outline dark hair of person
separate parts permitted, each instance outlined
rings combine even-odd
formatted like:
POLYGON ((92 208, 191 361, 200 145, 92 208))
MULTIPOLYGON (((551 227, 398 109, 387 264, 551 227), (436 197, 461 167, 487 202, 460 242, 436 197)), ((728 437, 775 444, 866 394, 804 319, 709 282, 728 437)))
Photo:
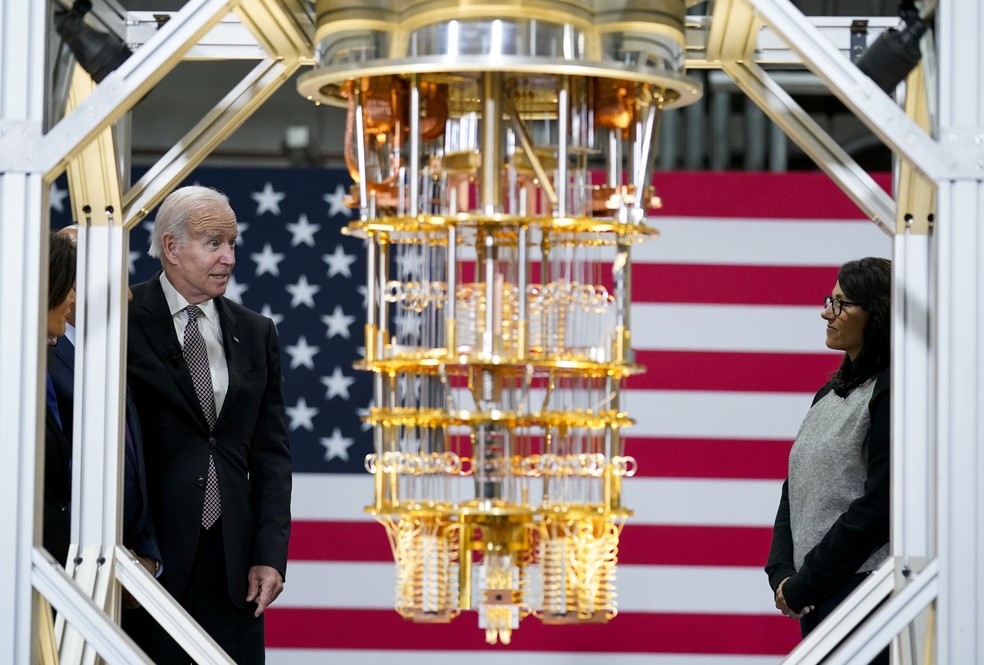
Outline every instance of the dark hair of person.
POLYGON ((854 362, 846 352, 842 363, 831 379, 831 387, 839 394, 843 395, 868 381, 890 365, 891 355, 891 261, 882 258, 866 257, 843 264, 838 273, 837 279, 846 299, 860 305, 868 315, 863 334, 862 348, 854 362))
POLYGON ((72 242, 66 237, 51 233, 49 248, 48 311, 50 311, 65 301, 74 285, 76 278, 76 249, 72 242))

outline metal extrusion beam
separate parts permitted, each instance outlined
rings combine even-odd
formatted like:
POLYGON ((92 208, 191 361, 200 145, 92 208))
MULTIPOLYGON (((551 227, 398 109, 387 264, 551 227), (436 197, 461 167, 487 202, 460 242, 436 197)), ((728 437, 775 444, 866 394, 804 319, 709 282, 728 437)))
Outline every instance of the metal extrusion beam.
POLYGON ((44 318, 43 312, 47 289, 47 236, 25 220, 42 220, 43 227, 47 225, 48 196, 39 175, 0 173, 0 307, 4 313, 0 325, 0 375, 0 417, 7 441, 20 444, 5 446, 5 463, 0 466, 0 497, 5 508, 0 514, 0 532, 14 540, 13 546, 0 547, 0 563, 9 574, 8 589, 0 602, 0 662, 29 663, 32 644, 37 642, 36 626, 32 626, 35 604, 30 583, 31 547, 40 542, 41 508, 41 455, 44 432, 43 418, 44 318))
POLYGON ((11 168, 23 155, 6 153, 7 148, 30 144, 40 135, 44 106, 46 3, 0 0, 0 313, 0 421, 5 429, 4 464, 0 465, 0 533, 9 540, 0 550, 0 567, 7 575, 7 590, 0 597, 0 663, 29 663, 40 636, 34 619, 40 610, 31 585, 31 549, 40 541, 42 456, 44 393, 43 384, 48 242, 46 233, 49 212, 48 191, 40 174, 11 168))
POLYGON ((757 105, 832 178, 881 229, 891 235, 895 225, 895 204, 891 197, 800 107, 798 103, 754 61, 761 24, 760 19, 746 0, 719 0, 714 6, 714 16, 708 38, 707 56, 727 73, 744 93, 757 105))
POLYGON ((868 663, 883 649, 935 599, 939 590, 939 561, 934 561, 920 573, 910 577, 908 582, 891 598, 876 610, 871 615, 845 642, 824 661, 824 665, 846 665, 856 663, 868 663))
POLYGON ((938 501, 935 515, 941 583, 938 610, 939 641, 937 663, 984 663, 984 636, 980 629, 984 616, 981 598, 984 585, 984 543, 980 536, 984 527, 984 504, 980 474, 984 458, 981 442, 984 438, 981 406, 984 402, 984 283, 984 230, 981 226, 981 212, 984 208, 984 182, 980 181, 938 182, 939 220, 935 226, 937 282, 934 290, 932 334, 937 386, 930 403, 935 407, 934 440, 937 455, 938 501))
POLYGON ((827 662, 825 658, 883 601, 891 594, 895 586, 894 577, 895 563, 891 558, 875 571, 809 635, 783 660, 783 665, 816 665, 827 662))
POLYGON ((753 63, 722 63, 721 67, 735 82, 744 93, 753 101, 851 198, 883 232, 892 236, 895 231, 896 204, 890 195, 884 191, 864 169, 819 126, 782 87, 775 83, 761 67, 753 63))
MULTIPOLYGON (((311 61, 313 26, 308 17, 287 3, 270 0, 244 0, 235 12, 249 32, 245 36, 269 54, 237 85, 149 171, 125 194, 125 227, 130 229, 144 219, 154 207, 218 145, 227 138, 267 100, 303 63, 311 61)), ((228 19, 223 24, 233 24, 228 19)))
POLYGON ((313 26, 300 24, 295 16, 282 3, 274 0, 242 0, 241 4, 236 8, 236 12, 255 40, 271 57, 294 59, 305 57, 310 58, 313 52, 313 26))
MULTIPOLYGON (((128 635, 85 594, 80 590, 56 561, 43 549, 34 549, 32 555, 32 573, 30 577, 34 586, 69 623, 80 631, 88 643, 92 645, 109 665, 130 665, 135 663, 154 664, 128 635)), ((27 663, 34 662, 29 658, 10 662, 27 663)), ((30 651, 32 643, 23 645, 30 651)))
POLYGON ((924 131, 887 95, 867 76, 820 35, 814 26, 787 0, 741 0, 750 3, 760 17, 768 23, 801 58, 803 63, 823 80, 829 88, 866 126, 898 155, 906 159, 932 179, 974 177, 981 173, 974 159, 955 150, 945 148, 924 131))
MULTIPOLYGON (((933 515, 937 504, 935 478, 936 456, 932 445, 932 422, 926 407, 932 401, 933 367, 931 328, 932 269, 931 219, 936 209, 936 187, 907 162, 898 160, 898 208, 893 269, 893 363, 893 397, 892 428, 894 445, 892 460, 892 552, 903 566, 917 571, 936 555, 933 515)), ((920 65, 907 79, 905 105, 907 114, 927 130, 930 126, 927 101, 928 94, 924 65, 920 65)))
POLYGON ((125 548, 118 545, 115 550, 116 576, 123 585, 134 597, 170 634, 195 662, 213 665, 235 665, 232 660, 211 637, 207 635, 171 595, 165 592, 159 584, 125 548))
POLYGON ((936 520, 941 587, 938 608, 939 639, 936 663, 984 663, 984 539, 984 495, 979 472, 984 466, 984 418, 981 407, 984 402, 984 249, 984 155, 984 48, 980 36, 984 30, 984 7, 979 0, 944 0, 937 10, 938 87, 939 93, 938 128, 940 139, 974 163, 974 177, 937 182, 938 219, 934 227, 936 281, 934 289, 932 333, 936 390, 932 397, 934 441, 937 453, 938 502, 936 520))
POLYGON ((291 60, 267 59, 261 62, 170 150, 136 183, 124 195, 124 216, 126 229, 131 229, 138 224, 162 201, 165 196, 206 158, 214 148, 224 141, 250 117, 283 83, 289 79, 302 62, 296 58, 291 60))
MULTIPOLYGON (((184 53, 216 24, 227 13, 239 4, 239 0, 191 0, 178 12, 141 48, 105 79, 80 107, 64 118, 31 148, 18 150, 19 159, 15 162, 19 170, 42 172, 48 180, 53 179, 92 138, 122 116, 181 60, 184 53)), ((0 154, 4 145, 0 136, 0 154)))
MULTIPOLYGON (((124 380, 121 359, 126 295, 126 248, 128 239, 120 224, 121 188, 112 128, 106 127, 69 162, 68 177, 74 219, 79 220, 77 276, 77 319, 74 430, 72 477, 72 543, 65 572, 110 617, 119 617, 119 597, 112 587, 112 550, 120 536, 124 380)), ((65 630, 65 615, 59 615, 55 632, 61 636, 60 656, 63 663, 95 663, 96 652, 71 625, 65 630)), ((69 96, 69 109, 77 108, 97 87, 89 75, 76 65, 69 96)))

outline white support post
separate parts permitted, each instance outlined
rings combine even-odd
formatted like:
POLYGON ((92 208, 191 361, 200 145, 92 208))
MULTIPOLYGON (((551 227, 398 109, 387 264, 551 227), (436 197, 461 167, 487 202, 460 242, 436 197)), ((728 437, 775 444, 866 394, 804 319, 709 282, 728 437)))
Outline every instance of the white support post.
POLYGON ((934 262, 937 270, 933 335, 937 390, 933 398, 935 443, 939 462, 938 538, 941 567, 938 618, 939 633, 936 663, 984 663, 984 539, 984 484, 980 481, 984 460, 984 309, 984 159, 984 49, 979 38, 984 30, 984 8, 978 0, 952 0, 939 3, 937 23, 939 93, 938 136, 940 141, 971 159, 972 170, 968 178, 937 181, 939 210, 937 224, 934 262))
MULTIPOLYGON (((113 551, 121 536, 125 377, 121 360, 124 355, 128 237, 121 224, 121 182, 112 128, 105 128, 71 160, 68 173, 73 215, 79 222, 77 265, 76 345, 72 512, 72 545, 66 572, 97 606, 116 620, 119 616, 119 594, 113 583, 113 551)), ((97 655, 91 645, 85 644, 80 633, 71 626, 62 637, 60 652, 62 663, 94 663, 97 655)), ((69 97, 69 108, 77 108, 96 89, 93 80, 77 67, 69 97)), ((60 614, 55 632, 61 631, 65 616, 60 614)))
MULTIPOLYGON (((981 181, 940 182, 935 264, 938 270, 936 289, 934 340, 938 387, 933 402, 936 414, 934 426, 938 460, 939 496, 937 519, 941 581, 938 608, 939 642, 938 663, 984 663, 984 633, 979 629, 984 621, 984 541, 984 486, 981 482, 981 468, 984 463, 982 408, 984 401, 984 272, 981 265, 984 254, 984 231, 981 226, 981 212, 984 208, 984 188, 981 181)), ((944 96, 940 105, 945 115, 954 116, 950 106, 944 96)))
MULTIPOLYGON (((892 429, 894 445, 892 459, 892 552, 900 563, 898 574, 918 573, 936 555, 935 536, 936 484, 935 480, 936 458, 932 445, 932 421, 933 380, 931 324, 932 277, 934 270, 931 259, 936 199, 935 186, 906 162, 900 161, 897 180, 898 202, 893 270, 893 360, 892 429)), ((905 105, 907 114, 926 130, 930 130, 926 96, 936 91, 926 89, 925 65, 921 65, 907 78, 905 105)))
POLYGON ((0 663, 31 663, 40 642, 36 624, 37 606, 31 583, 32 550, 40 541, 40 485, 43 463, 43 384, 48 242, 47 185, 38 172, 25 168, 40 136, 43 120, 46 3, 0 0, 0 195, 0 350, 0 420, 4 429, 4 462, 0 467, 0 534, 9 541, 0 550, 0 566, 7 578, 7 589, 0 596, 0 663))

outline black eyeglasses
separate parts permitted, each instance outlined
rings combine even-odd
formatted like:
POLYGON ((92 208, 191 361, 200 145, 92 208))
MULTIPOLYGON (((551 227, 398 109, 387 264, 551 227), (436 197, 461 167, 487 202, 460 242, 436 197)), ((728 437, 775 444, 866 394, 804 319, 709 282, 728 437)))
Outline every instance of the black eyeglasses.
POLYGON ((824 299, 824 309, 831 308, 832 312, 834 316, 839 316, 842 312, 844 305, 860 306, 860 303, 843 300, 841 298, 828 295, 824 299))

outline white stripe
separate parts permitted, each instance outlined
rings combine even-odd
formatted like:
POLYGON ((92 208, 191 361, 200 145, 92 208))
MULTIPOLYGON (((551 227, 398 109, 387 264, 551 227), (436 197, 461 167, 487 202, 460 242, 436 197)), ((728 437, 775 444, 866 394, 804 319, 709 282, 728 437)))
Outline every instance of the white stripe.
POLYGON ((817 306, 795 306, 633 303, 631 310, 632 347, 636 349, 759 352, 836 353, 825 346, 826 325, 821 316, 823 294, 819 294, 817 306))
MULTIPOLYGON (((781 481, 654 478, 629 478, 623 484, 623 506, 636 511, 629 524, 674 525, 772 526, 781 488, 781 481)), ((363 509, 373 501, 373 483, 369 475, 294 474, 292 501, 292 515, 294 520, 364 522, 373 520, 363 509)))
POLYGON ((502 665, 505 661, 512 665, 606 665, 778 665, 783 658, 778 656, 729 656, 672 654, 668 655, 644 654, 532 652, 511 651, 466 651, 365 650, 329 650, 267 649, 267 665, 317 665, 357 663, 361 665, 437 665, 502 665))
MULTIPOLYGON (((622 612, 654 613, 740 614, 745 615, 775 614, 776 610, 765 574, 758 567, 709 567, 619 565, 617 571, 616 588, 618 609, 622 612)), ((277 602, 277 607, 287 608, 354 609, 392 609, 394 599, 395 567, 392 563, 290 562, 289 581, 277 602)))
POLYGON ((848 260, 869 256, 892 257, 892 239, 879 230, 875 224, 863 219, 856 221, 778 220, 653 217, 648 222, 660 231, 660 237, 633 247, 631 260, 649 262, 738 265, 801 266, 838 266, 848 260))
POLYGON ((623 391, 623 407, 636 424, 625 431, 628 437, 686 437, 699 438, 794 439, 803 418, 810 407, 813 393, 766 393, 679 391, 636 391, 623 391))
POLYGON ((769 527, 773 525, 781 491, 782 480, 732 480, 631 478, 624 481, 622 487, 623 505, 635 511, 628 524, 665 525, 736 526, 769 527))

